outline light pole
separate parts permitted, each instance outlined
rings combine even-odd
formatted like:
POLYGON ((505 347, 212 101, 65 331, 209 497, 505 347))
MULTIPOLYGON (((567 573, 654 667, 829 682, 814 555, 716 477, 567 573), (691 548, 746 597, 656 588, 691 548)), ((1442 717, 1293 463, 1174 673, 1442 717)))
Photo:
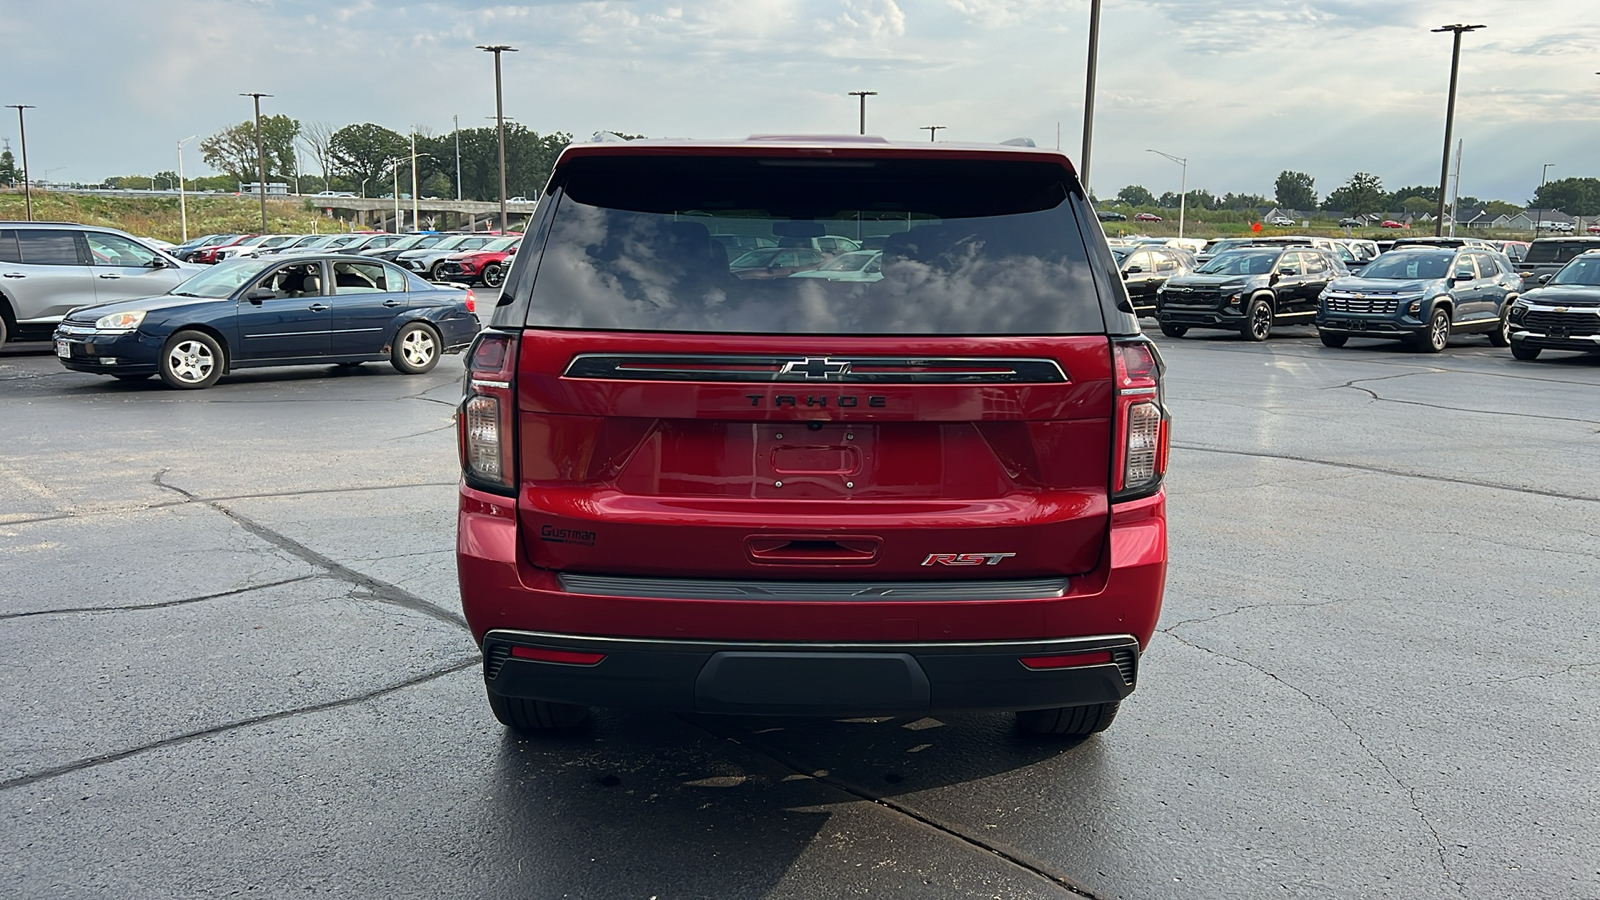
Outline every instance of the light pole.
POLYGON ((1101 0, 1091 0, 1084 117, 1082 132, 1082 149, 1080 163, 1080 179, 1087 199, 1090 192, 1090 164, 1098 47, 1098 37, 1101 6, 1101 0))
POLYGON ((17 109, 19 124, 19 134, 21 147, 26 213, 27 221, 33 221, 33 216, 31 204, 31 181, 29 177, 29 173, 24 120, 24 110, 28 108, 37 108, 33 105, 19 104, 12 104, 8 107, 17 109))
POLYGON ((457 195, 456 199, 459 203, 462 199, 461 160, 459 134, 459 116, 453 114, 456 172, 456 191, 457 195))
POLYGON ((938 130, 945 130, 947 126, 922 126, 919 130, 930 130, 930 142, 936 141, 936 134, 938 130))
POLYGON ((859 97, 860 103, 860 134, 865 135, 865 129, 866 117, 865 112, 866 98, 869 96, 876 96, 878 92, 874 91, 852 91, 847 94, 859 97))
POLYGON ((1439 33, 1448 31, 1454 33, 1451 71, 1449 87, 1442 159, 1435 230, 1435 236, 1442 236, 1448 182, 1455 102, 1456 98, 1461 40, 1462 33, 1477 30, 1487 26, 1475 25, 1451 24, 1432 29, 1432 32, 1439 33))
MULTIPOLYGON (((1538 238, 1542 222, 1542 215, 1545 210, 1542 206, 1538 209, 1535 221, 1534 237, 1538 238)), ((1547 176, 1548 168, 1553 167, 1555 163, 1547 163, 1542 165, 1541 176, 1541 183, 1540 185, 1541 191, 1547 182, 1547 176)))
POLYGON ((397 157, 391 163, 391 168, 393 179, 392 197, 393 201, 395 229, 396 233, 402 233, 401 228, 402 224, 400 208, 400 202, 398 186, 398 167, 402 159, 397 157))
POLYGON ((493 53, 495 62, 496 108, 496 114, 499 150, 499 184, 500 232, 504 233, 508 229, 505 153, 505 139, 504 124, 501 56, 503 52, 519 52, 508 45, 497 44, 495 45, 478 45, 477 49, 493 53))
POLYGON ((1147 150, 1181 165, 1180 202, 1179 239, 1184 236, 1184 227, 1186 203, 1186 173, 1187 159, 1179 157, 1156 150, 1147 150))
POLYGON ((1459 212, 1458 201, 1462 158, 1464 149, 1464 139, 1458 139, 1451 192, 1450 207, 1450 237, 1455 237, 1456 224, 1459 212))
POLYGON ((178 183, 180 198, 180 214, 182 238, 183 242, 187 242, 188 238, 187 232, 186 201, 183 168, 183 148, 186 143, 194 139, 197 135, 193 135, 177 142, 178 160, 178 183))
POLYGON ((264 154, 264 146, 260 120, 260 99, 264 97, 270 97, 274 95, 255 92, 239 94, 254 98, 255 133, 258 155, 259 196, 260 204, 261 230, 263 234, 268 232, 267 219, 266 192, 267 194, 264 154))
POLYGON ((416 139, 415 131, 411 136, 411 180, 413 189, 411 193, 413 218, 413 226, 420 221, 419 208, 416 139))

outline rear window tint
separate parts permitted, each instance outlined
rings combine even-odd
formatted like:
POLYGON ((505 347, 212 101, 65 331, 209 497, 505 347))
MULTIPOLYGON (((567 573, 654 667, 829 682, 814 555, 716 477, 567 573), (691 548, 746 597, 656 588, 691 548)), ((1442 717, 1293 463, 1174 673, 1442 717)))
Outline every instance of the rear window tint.
POLYGON ((535 278, 526 323, 533 327, 615 330, 816 334, 1103 334, 1105 326, 1084 241, 1067 192, 1078 190, 1055 164, 1022 161, 608 157, 572 160, 556 185, 562 190, 535 278), (871 271, 828 266, 840 254, 868 251, 880 254, 871 271))
POLYGON ((1530 263, 1550 263, 1565 262, 1589 250, 1600 249, 1600 242, 1592 241, 1554 241, 1540 240, 1532 243, 1526 253, 1524 261, 1530 263))

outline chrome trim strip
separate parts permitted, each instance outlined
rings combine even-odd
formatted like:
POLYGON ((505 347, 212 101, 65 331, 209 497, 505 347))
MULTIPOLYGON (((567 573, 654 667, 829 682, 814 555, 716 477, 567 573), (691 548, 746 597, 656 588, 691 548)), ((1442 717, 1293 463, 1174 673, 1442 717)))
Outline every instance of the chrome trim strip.
POLYGON ((982 651, 1007 652, 1026 652, 1038 647, 1077 648, 1083 650, 1108 649, 1131 645, 1137 652, 1138 640, 1129 634, 1058 637, 1020 640, 953 642, 809 642, 787 641, 736 641, 576 635, 507 629, 492 629, 485 634, 484 643, 494 640, 553 641, 599 646, 636 645, 676 649, 691 649, 697 647, 712 649, 758 650, 766 649, 791 650, 892 652, 943 651, 959 652, 982 651))
POLYGON ((472 379, 471 386, 475 388, 482 387, 509 390, 511 386, 510 382, 472 379))
POLYGON ((797 354, 682 355, 678 354, 584 354, 575 355, 561 377, 612 380, 710 381, 744 383, 935 384, 1067 383, 1071 382, 1057 360, 1039 358, 812 356, 797 354), (813 377, 797 367, 811 361, 818 361, 833 369, 822 377, 813 377), (858 371, 876 366, 921 369, 925 371, 887 372, 858 371), (988 365, 1005 371, 983 372, 964 372, 960 369, 988 365))
POLYGON ((1136 388, 1120 389, 1118 392, 1119 396, 1142 395, 1153 395, 1158 393, 1158 389, 1154 387, 1144 387, 1140 388, 1136 388))
POLYGON ((790 602, 910 602, 983 601, 1056 599, 1065 595, 1070 581, 1066 578, 955 581, 849 582, 696 579, 602 576, 561 573, 557 576, 563 590, 580 595, 654 599, 777 601, 790 602))

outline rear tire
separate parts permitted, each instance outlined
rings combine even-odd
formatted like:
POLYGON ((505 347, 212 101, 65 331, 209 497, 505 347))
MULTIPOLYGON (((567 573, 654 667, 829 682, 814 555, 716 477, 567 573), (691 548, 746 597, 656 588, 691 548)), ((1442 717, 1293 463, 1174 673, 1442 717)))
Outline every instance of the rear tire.
POLYGON ((432 370, 438 362, 442 343, 441 337, 431 326, 418 322, 411 322, 401 327, 394 338, 391 350, 391 361, 395 368, 405 374, 422 374, 432 370))
POLYGON ((1319 331, 1319 336, 1324 346, 1335 349, 1344 347, 1348 340, 1348 335, 1319 331))
POLYGON ((580 724, 588 717, 589 711, 586 707, 517 697, 508 697, 489 690, 487 694, 490 708, 496 719, 508 728, 525 733, 539 733, 572 728, 580 724))
POLYGON ((1160 329, 1163 335, 1175 338, 1181 338, 1185 336, 1188 330, 1187 326, 1180 325, 1169 323, 1160 323, 1160 329))
POLYGON ((224 355, 220 345, 213 337, 200 331, 184 330, 173 335, 163 347, 159 362, 159 375, 169 387, 180 389, 202 389, 212 386, 220 377, 224 368, 224 355))
POLYGON ((1243 338, 1250 341, 1258 342, 1267 340, 1270 335, 1272 328, 1273 311, 1271 306, 1264 298, 1256 298, 1251 301, 1246 312, 1245 323, 1241 331, 1243 338))
POLYGON ((10 330, 7 315, 7 305, 4 299, 0 297, 0 346, 2 346, 10 340, 10 330))
POLYGON ((1101 732, 1110 727, 1119 709, 1119 702, 1062 708, 1021 711, 1017 713, 1017 722, 1020 729, 1031 734, 1073 736, 1081 737, 1101 732))
POLYGON ((1503 306, 1497 327, 1488 334, 1491 345, 1497 347, 1505 347, 1511 344, 1510 338, 1509 315, 1511 308, 1511 302, 1506 302, 1503 306))
POLYGON ((1529 361, 1536 360, 1540 355, 1542 348, 1529 346, 1524 343, 1511 343, 1511 349, 1513 357, 1518 360, 1529 361))

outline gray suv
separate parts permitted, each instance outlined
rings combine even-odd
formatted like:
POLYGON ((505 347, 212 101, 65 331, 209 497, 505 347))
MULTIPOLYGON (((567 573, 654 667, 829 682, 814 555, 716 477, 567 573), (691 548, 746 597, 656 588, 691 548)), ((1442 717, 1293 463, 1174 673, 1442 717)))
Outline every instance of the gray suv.
POLYGON ((48 339, 59 321, 71 308, 110 301, 160 295, 199 271, 202 267, 186 264, 116 229, 72 224, 0 221, 0 341, 48 339))

